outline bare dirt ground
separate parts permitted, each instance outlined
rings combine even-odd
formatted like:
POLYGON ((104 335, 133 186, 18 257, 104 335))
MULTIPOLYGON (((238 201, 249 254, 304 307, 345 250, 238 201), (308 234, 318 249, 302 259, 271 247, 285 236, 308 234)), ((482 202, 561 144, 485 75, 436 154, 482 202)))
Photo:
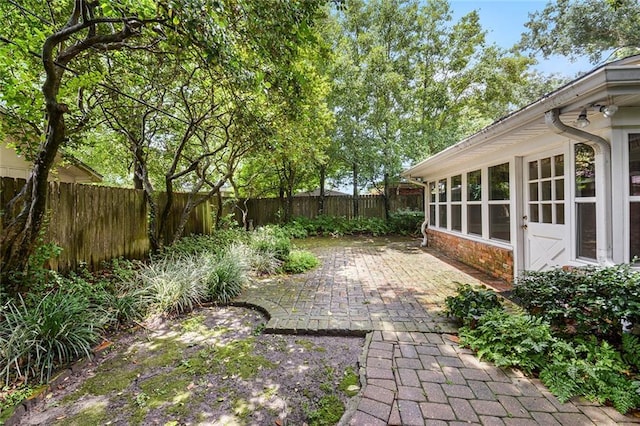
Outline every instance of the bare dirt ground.
POLYGON ((364 339, 355 337, 287 336, 261 334, 266 318, 256 310, 234 307, 211 307, 197 310, 187 316, 146 325, 114 337, 110 345, 91 361, 65 379, 19 421, 22 425, 51 424, 69 425, 128 424, 192 425, 196 424, 317 425, 336 424, 350 396, 358 391, 358 359, 363 349, 364 339))

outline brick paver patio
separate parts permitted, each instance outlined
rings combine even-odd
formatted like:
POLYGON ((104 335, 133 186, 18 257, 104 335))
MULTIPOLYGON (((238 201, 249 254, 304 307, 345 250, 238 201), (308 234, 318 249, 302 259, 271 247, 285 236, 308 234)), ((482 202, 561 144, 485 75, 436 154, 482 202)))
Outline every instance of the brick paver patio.
POLYGON ((261 307, 271 317, 264 331, 273 333, 346 334, 367 335, 361 366, 364 381, 362 391, 355 405, 343 416, 343 423, 353 425, 585 425, 640 424, 640 419, 622 415, 613 409, 581 400, 562 404, 537 380, 527 378, 517 371, 502 369, 478 360, 472 352, 457 345, 455 324, 443 314, 444 298, 455 293, 458 283, 485 283, 501 289, 503 285, 419 245, 419 240, 373 238, 352 240, 318 240, 305 243, 321 258, 322 266, 290 281, 272 280, 255 283, 237 301, 261 307))

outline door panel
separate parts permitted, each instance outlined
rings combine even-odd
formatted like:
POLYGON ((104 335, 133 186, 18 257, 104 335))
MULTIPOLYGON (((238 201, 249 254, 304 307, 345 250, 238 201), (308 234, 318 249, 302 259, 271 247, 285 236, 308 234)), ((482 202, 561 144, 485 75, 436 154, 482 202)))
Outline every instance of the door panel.
POLYGON ((525 270, 539 271, 565 265, 569 259, 569 229, 565 222, 566 188, 565 156, 560 152, 542 154, 525 158, 524 178, 525 212, 523 219, 525 270))

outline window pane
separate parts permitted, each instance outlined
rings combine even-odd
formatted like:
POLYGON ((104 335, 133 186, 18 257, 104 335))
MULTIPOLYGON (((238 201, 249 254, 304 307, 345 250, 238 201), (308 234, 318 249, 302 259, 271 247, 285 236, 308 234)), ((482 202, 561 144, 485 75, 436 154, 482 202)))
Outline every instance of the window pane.
POLYGON ((451 201, 462 201, 462 178, 461 174, 456 176, 451 177, 451 201))
POLYGON ((534 180, 538 179, 538 162, 536 161, 531 161, 533 162, 529 162, 529 180, 534 180))
POLYGON ((564 204, 556 204, 556 224, 563 224, 565 223, 564 216, 564 204))
POLYGON ((467 231, 469 234, 482 235, 482 212, 481 205, 467 205, 467 231))
POLYGON ((509 163, 494 166, 489 168, 490 197, 490 200, 509 200, 509 163))
POLYGON ((452 230, 461 231, 462 229, 462 221, 461 223, 462 217, 462 206, 460 205, 452 205, 451 208, 451 228, 452 230))
POLYGON ((537 201, 539 200, 538 195, 538 184, 539 183, 535 182, 529 184, 529 201, 537 201))
POLYGON ((630 205, 630 257, 629 262, 635 257, 640 257, 640 203, 636 202, 632 202, 630 205))
POLYGON ((554 157, 554 162, 555 176, 564 176, 564 155, 559 155, 554 157))
POLYGON ((578 235, 577 248, 578 256, 583 258, 596 259, 596 210, 595 203, 576 203, 577 221, 577 237, 578 235))
POLYGON ((576 171, 575 169, 576 183, 576 197, 595 197, 595 153, 592 147, 585 144, 576 144, 575 149, 576 171))
POLYGON ((551 158, 545 158, 540 160, 541 164, 541 178, 547 178, 551 177, 551 158))
POLYGON ((446 179, 445 179, 438 181, 439 201, 442 202, 446 202, 447 200, 447 195, 446 191, 447 187, 446 179))
POLYGON ((530 207, 529 221, 535 223, 539 222, 539 211, 538 204, 531 204, 530 207))
POLYGON ((435 182, 431 182, 430 184, 429 182, 430 201, 431 203, 435 203, 436 199, 436 189, 435 182))
POLYGON ((438 226, 442 228, 447 228, 447 214, 446 205, 440 205, 439 208, 439 224, 438 226))
POLYGON ((564 200, 564 179, 559 179, 555 181, 555 200, 564 200))
POLYGON ((481 201, 481 170, 471 172, 467 173, 467 201, 481 201))
POLYGON ((502 240, 506 241, 510 241, 510 218, 509 205, 505 204, 499 205, 489 205, 489 228, 490 238, 502 240))
POLYGON ((551 181, 542 181, 541 184, 542 194, 541 198, 544 202, 545 201, 551 200, 551 181))
POLYGON ((550 204, 543 204, 542 207, 542 223, 552 223, 552 205, 550 204))
POLYGON ((630 195, 635 196, 640 196, 640 134, 629 134, 629 162, 630 184, 630 195))
POLYGON ((435 227, 436 225, 436 206, 433 204, 431 204, 430 207, 430 211, 429 222, 430 226, 435 227))

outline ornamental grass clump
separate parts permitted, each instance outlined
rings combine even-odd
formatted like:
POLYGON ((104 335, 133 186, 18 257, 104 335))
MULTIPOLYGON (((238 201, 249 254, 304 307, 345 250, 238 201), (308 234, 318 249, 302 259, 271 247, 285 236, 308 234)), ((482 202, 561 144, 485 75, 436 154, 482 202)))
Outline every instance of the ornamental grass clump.
POLYGON ((208 283, 208 296, 211 301, 223 303, 227 303, 240 294, 248 279, 247 274, 250 268, 251 258, 254 254, 250 248, 242 244, 234 244, 221 254, 212 259, 213 265, 213 273, 209 275, 208 283))
POLYGON ((215 263, 206 256, 176 256, 166 257, 141 266, 137 273, 137 279, 140 287, 144 289, 141 294, 146 301, 151 312, 160 313, 178 314, 191 310, 207 298, 207 283, 211 275, 215 273, 215 263))
POLYGON ((21 297, 4 305, 0 313, 0 370, 7 384, 16 377, 22 377, 26 380, 34 379, 44 383, 57 366, 66 364, 78 358, 91 355, 91 347, 99 341, 102 329, 108 319, 103 310, 91 303, 84 295, 56 290, 43 296, 36 304, 28 305, 21 297))

